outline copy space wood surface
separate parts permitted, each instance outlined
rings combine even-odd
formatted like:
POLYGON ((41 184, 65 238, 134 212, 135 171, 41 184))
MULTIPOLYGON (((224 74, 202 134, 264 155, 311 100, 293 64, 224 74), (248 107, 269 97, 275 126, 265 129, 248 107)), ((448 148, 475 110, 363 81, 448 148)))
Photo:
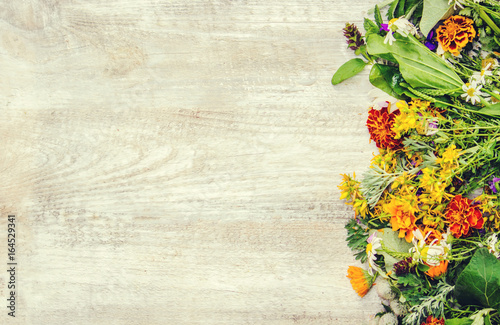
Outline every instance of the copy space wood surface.
POLYGON ((347 265, 357 265, 345 243, 344 223, 353 214, 339 199, 340 174, 365 171, 374 150, 364 126, 369 103, 367 73, 334 88, 329 82, 334 71, 354 54, 346 48, 341 29, 347 20, 361 25, 363 16, 378 0, 282 0, 4 0, 0 2, 0 174, 0 254, 1 269, 7 269, 7 214, 17 215, 16 319, 7 316, 8 272, 0 273, 0 324, 363 324, 381 308, 374 291, 362 300, 352 290, 346 275, 347 265))

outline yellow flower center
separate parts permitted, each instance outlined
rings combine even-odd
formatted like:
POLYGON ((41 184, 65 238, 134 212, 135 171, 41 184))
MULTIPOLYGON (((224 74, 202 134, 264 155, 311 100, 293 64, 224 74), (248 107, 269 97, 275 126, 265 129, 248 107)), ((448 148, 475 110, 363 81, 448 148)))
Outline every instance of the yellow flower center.
POLYGON ((370 252, 372 249, 373 245, 370 243, 369 242, 366 248, 366 253, 370 252))
POLYGON ((467 91, 467 95, 471 97, 474 96, 475 90, 474 88, 469 88, 467 91))

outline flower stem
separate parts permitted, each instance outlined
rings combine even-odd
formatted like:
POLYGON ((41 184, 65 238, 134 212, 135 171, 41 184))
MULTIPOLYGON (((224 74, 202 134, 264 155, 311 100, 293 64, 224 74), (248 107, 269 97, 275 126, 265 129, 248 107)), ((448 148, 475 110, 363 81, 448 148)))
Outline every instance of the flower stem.
POLYGON ((484 10, 483 8, 479 9, 479 14, 482 19, 486 22, 488 26, 492 28, 494 30, 495 34, 500 34, 500 29, 493 21, 484 10))

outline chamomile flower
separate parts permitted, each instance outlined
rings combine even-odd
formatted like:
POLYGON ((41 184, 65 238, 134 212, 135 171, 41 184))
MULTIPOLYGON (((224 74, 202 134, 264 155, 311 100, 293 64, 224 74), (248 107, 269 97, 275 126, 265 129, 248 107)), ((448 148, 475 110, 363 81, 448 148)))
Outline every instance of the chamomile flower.
POLYGON ((479 96, 483 96, 486 95, 479 90, 482 88, 482 85, 478 85, 476 81, 475 80, 471 80, 470 82, 463 85, 461 89, 465 92, 461 96, 461 97, 465 97, 466 102, 470 101, 475 106, 476 102, 480 102, 481 100, 479 96))
POLYGON ((500 258, 500 249, 498 241, 497 234, 492 234, 486 241, 486 245, 490 253, 494 255, 496 258, 500 258))
POLYGON ((441 240, 439 243, 438 239, 433 240, 429 245, 426 244, 426 240, 432 232, 428 232, 425 237, 419 229, 413 230, 413 242, 414 246, 409 251, 414 254, 414 259, 419 260, 425 263, 430 266, 435 266, 439 265, 446 256, 449 250, 449 248, 445 241, 441 240))
POLYGON ((378 268, 375 262, 377 258, 375 255, 377 254, 377 250, 381 248, 382 247, 381 242, 382 239, 377 237, 377 232, 375 232, 367 239, 368 245, 367 243, 366 251, 368 258, 368 263, 369 267, 368 272, 372 277, 373 275, 373 271, 378 271, 378 268))
POLYGON ((386 36, 384 40, 384 44, 392 45, 392 43, 396 40, 393 35, 394 32, 396 32, 404 37, 408 37, 409 34, 416 35, 417 31, 416 27, 403 16, 401 18, 395 18, 390 20, 387 26, 388 31, 386 36))
POLYGON ((492 75, 492 71, 490 70, 491 64, 492 63, 488 63, 484 68, 482 68, 480 72, 474 72, 471 80, 475 81, 479 84, 485 85, 484 84, 486 83, 485 76, 490 76, 492 75))

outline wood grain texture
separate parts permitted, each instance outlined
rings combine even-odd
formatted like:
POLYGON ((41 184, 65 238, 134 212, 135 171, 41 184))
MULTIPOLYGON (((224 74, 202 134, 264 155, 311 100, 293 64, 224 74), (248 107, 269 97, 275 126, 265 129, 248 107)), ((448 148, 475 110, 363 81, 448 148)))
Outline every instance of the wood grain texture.
MULTIPOLYGON (((351 213, 338 199, 339 173, 365 170, 375 147, 369 144, 365 123, 370 88, 365 74, 334 88, 329 82, 334 71, 353 54, 346 49, 341 30, 346 21, 361 24, 363 16, 378 0, 333 1, 157 0, 41 0, 1 1, 0 6, 0 139, 1 143, 0 238, 6 236, 7 214, 17 215, 18 247, 18 299, 16 319, 7 317, 7 308, 0 308, 1 324, 363 324, 381 307, 372 291, 363 301, 354 294, 345 275, 348 265, 356 264, 345 243, 344 224, 351 213)), ((7 299, 7 272, 0 273, 0 296, 7 299)), ((6 264, 7 246, 0 244, 1 263, 6 264)))

